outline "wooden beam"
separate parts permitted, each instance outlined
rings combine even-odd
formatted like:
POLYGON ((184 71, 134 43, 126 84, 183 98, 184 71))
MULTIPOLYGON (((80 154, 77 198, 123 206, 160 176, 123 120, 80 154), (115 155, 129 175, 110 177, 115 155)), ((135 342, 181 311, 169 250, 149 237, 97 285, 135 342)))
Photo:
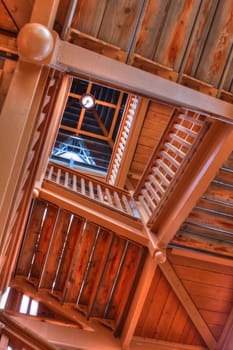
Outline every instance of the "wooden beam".
POLYGON ((71 44, 67 42, 59 41, 51 62, 57 69, 62 69, 87 76, 110 84, 133 93, 154 99, 158 99, 173 104, 208 113, 213 115, 230 123, 233 123, 233 105, 202 93, 146 72, 136 68, 114 60, 83 48, 71 44))
MULTIPOLYGON (((0 148, 5 151, 0 153, 0 164, 5 164, 1 170, 0 179, 0 257, 5 250, 5 246, 8 241, 10 222, 12 218, 11 210, 19 199, 19 193, 20 189, 17 186, 26 173, 24 167, 28 152, 28 146, 35 127, 38 110, 38 104, 34 102, 43 89, 43 84, 38 85, 43 81, 49 70, 48 67, 43 67, 19 60, 12 78, 9 90, 4 102, 0 117, 0 127, 1 131, 0 148)), ((51 27, 54 23, 56 11, 59 1, 57 0, 49 0, 42 4, 40 0, 35 1, 31 20, 51 27)))
POLYGON ((209 350, 216 350, 217 343, 210 330, 200 314, 198 310, 177 275, 170 263, 167 261, 159 266, 160 268, 167 279, 173 290, 182 304, 196 328, 202 337, 207 346, 209 350))
POLYGON ((78 194, 72 192, 55 185, 47 183, 43 183, 43 187, 40 191, 40 198, 44 199, 53 203, 64 209, 65 209, 79 216, 81 216, 95 223, 96 224, 106 228, 127 239, 137 242, 147 247, 148 239, 144 233, 142 223, 137 221, 108 208, 100 205, 100 204, 78 195, 78 194))
MULTIPOLYGON (((1 333, 3 334, 0 334, 0 350, 6 350, 8 349, 9 337, 5 334, 1 333)), ((3 327, 3 324, 1 324, 1 327, 3 327)))
MULTIPOLYGON (((42 338, 37 334, 33 332, 27 328, 23 325, 17 322, 11 317, 7 315, 3 312, 0 313, 0 318, 1 326, 3 326, 3 331, 6 335, 3 334, 3 341, 5 336, 5 343, 7 343, 7 338, 9 338, 9 341, 10 345, 14 343, 15 339, 16 341, 18 340, 22 344, 22 348, 32 349, 49 350, 56 350, 56 348, 51 344, 49 344, 45 339, 47 338, 42 338)), ((8 348, 6 347, 2 347, 1 344, 1 340, 0 343, 0 348, 1 350, 5 350, 8 348)), ((13 346, 14 349, 14 344, 13 346)))
POLYGON ((138 283, 128 314, 121 336, 122 348, 124 350, 130 349, 130 344, 132 340, 136 327, 146 299, 157 267, 157 263, 155 259, 153 259, 148 253, 141 275, 141 277, 138 283))
POLYGON ((118 338, 114 337, 113 333, 106 327, 101 325, 97 322, 91 322, 94 324, 94 328, 90 331, 74 328, 69 326, 65 327, 52 323, 42 322, 34 317, 34 320, 17 317, 17 321, 28 328, 35 333, 46 339, 58 349, 71 349, 106 350, 121 350, 120 342, 118 338))
POLYGON ((1 138, 0 139, 0 148, 5 151, 0 153, 0 163, 5 165, 4 166, 1 171, 0 180, 0 224, 1 228, 0 233, 0 254, 5 241, 7 220, 10 215, 17 187, 17 183, 19 180, 19 176, 22 175, 22 163, 23 165, 27 153, 28 143, 28 139, 31 135, 36 118, 37 110, 31 110, 32 105, 42 72, 42 68, 36 65, 32 65, 28 63, 19 62, 15 70, 8 93, 3 106, 0 119, 1 138), (26 128, 28 132, 28 135, 24 135, 26 128), (21 89, 23 85, 25 89, 21 89))
POLYGON ((233 148, 233 127, 227 124, 217 121, 211 125, 204 139, 197 150, 189 164, 186 166, 185 177, 181 178, 177 186, 169 196, 168 200, 164 205, 151 228, 153 232, 157 233, 161 246, 166 246, 174 236, 200 197, 206 190, 219 168, 220 168, 231 152, 233 148))
POLYGON ((0 50, 7 53, 11 54, 15 54, 14 55, 18 53, 17 47, 16 38, 7 36, 3 34, 0 34, 0 50))
POLYGON ((107 141, 109 145, 111 148, 112 149, 114 144, 113 140, 109 137, 109 135, 108 131, 105 126, 105 125, 102 121, 98 113, 94 107, 92 110, 92 112, 94 117, 96 121, 104 135, 107 139, 107 141))
POLYGON ((155 350, 153 349, 160 350, 209 350, 205 347, 201 346, 184 344, 158 340, 154 339, 137 337, 138 336, 134 336, 133 338, 132 345, 130 349, 135 350, 155 350))
POLYGON ((44 25, 50 29, 53 29, 53 25, 54 25, 58 7, 60 2, 60 0, 47 0, 45 1, 35 0, 34 3, 32 12, 30 20, 30 22, 35 23, 39 23, 44 25))
POLYGON ((18 291, 29 296, 29 297, 42 303, 54 312, 64 317, 69 319, 77 324, 82 328, 86 330, 93 330, 93 327, 91 325, 91 321, 86 320, 84 316, 76 309, 71 305, 62 304, 57 298, 52 295, 52 293, 45 290, 43 291, 38 291, 23 277, 17 277, 11 280, 10 286, 14 288, 18 291))
POLYGON ((216 350, 230 350, 232 349, 233 339, 233 306, 228 317, 224 327, 221 335, 218 341, 217 347, 216 350))

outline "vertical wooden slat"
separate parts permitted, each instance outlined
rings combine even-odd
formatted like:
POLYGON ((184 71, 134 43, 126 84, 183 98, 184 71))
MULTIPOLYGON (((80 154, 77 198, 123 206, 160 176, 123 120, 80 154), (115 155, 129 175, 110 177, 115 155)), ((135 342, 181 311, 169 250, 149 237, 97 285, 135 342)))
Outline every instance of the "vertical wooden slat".
POLYGON ((68 279, 68 283, 66 285, 66 289, 64 297, 64 301, 67 302, 76 303, 81 289, 83 280, 85 276, 85 271, 87 267, 89 259, 95 240, 96 235, 98 232, 97 226, 91 223, 86 223, 84 231, 79 245, 78 254, 74 258, 68 279))
POLYGON ((67 278, 68 275, 71 268, 72 261, 76 252, 77 254, 77 249, 82 232, 83 228, 83 219, 80 218, 76 216, 72 216, 70 224, 69 230, 67 233, 66 240, 65 240, 62 252, 61 259, 58 270, 57 269, 57 274, 53 289, 56 293, 57 292, 61 293, 65 285, 67 278))
POLYGON ((43 268, 44 261, 49 245, 49 244, 54 227, 57 216, 58 210, 58 208, 52 205, 48 204, 46 213, 42 227, 42 229, 39 236, 35 246, 34 247, 34 252, 35 256, 33 262, 30 273, 30 279, 36 280, 38 283, 40 278, 41 270, 42 266, 43 268))
POLYGON ((43 268, 43 272, 41 276, 41 280, 39 284, 39 288, 43 288, 53 290, 53 283, 55 280, 60 260, 62 257, 64 243, 67 238, 67 232, 71 218, 71 214, 67 212, 60 210, 58 216, 56 223, 54 227, 54 232, 50 239, 50 244, 47 253, 47 257, 44 264, 45 264, 43 268))
POLYGON ((43 217, 46 211, 46 203, 39 200, 35 200, 32 206, 28 224, 26 228, 25 235, 21 249, 16 269, 16 274, 21 275, 28 276, 32 262, 35 247, 38 237, 41 232, 43 221, 43 217))

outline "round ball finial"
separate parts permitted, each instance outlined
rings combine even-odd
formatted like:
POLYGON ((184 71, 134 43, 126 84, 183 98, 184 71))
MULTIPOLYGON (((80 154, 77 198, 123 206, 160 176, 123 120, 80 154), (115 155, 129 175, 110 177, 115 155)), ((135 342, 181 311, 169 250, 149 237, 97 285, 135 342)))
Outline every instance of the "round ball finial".
POLYGON ((32 194, 32 198, 35 199, 39 197, 39 189, 38 188, 34 188, 32 194))
POLYGON ((164 252, 160 250, 159 250, 155 252, 155 256, 157 260, 157 261, 159 264, 163 264, 166 260, 166 256, 165 252, 164 252))
POLYGON ((39 62, 47 58, 52 51, 54 44, 53 37, 51 33, 48 28, 41 24, 37 23, 29 23, 25 25, 21 29, 17 38, 17 42, 19 54, 21 57, 34 62, 39 62))

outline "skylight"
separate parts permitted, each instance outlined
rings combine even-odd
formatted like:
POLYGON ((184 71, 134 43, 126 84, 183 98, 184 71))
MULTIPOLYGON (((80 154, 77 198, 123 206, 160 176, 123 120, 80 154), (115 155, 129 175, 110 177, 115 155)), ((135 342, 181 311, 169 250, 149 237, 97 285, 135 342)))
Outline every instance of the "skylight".
POLYGON ((88 169, 99 173, 106 174, 111 157, 112 151, 120 123, 127 99, 127 94, 115 89, 80 79, 76 78, 70 78, 72 81, 70 90, 68 94, 67 99, 58 134, 51 156, 52 160, 71 167, 82 168, 88 169), (95 102, 90 108, 86 108, 81 101, 82 97, 92 95, 95 102))

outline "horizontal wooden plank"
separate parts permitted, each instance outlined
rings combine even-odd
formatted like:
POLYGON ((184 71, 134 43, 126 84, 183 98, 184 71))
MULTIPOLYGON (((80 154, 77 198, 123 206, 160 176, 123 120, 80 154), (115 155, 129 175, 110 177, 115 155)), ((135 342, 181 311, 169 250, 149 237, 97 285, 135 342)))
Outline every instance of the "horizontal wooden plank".
POLYGON ((223 257, 225 256, 229 258, 231 257, 233 252, 233 248, 232 244, 216 239, 213 237, 209 238, 200 236, 196 233, 191 233, 185 230, 185 226, 183 230, 182 227, 180 230, 173 239, 172 242, 176 247, 184 247, 189 248, 192 252, 192 250, 202 252, 206 252, 212 254, 216 256, 223 257))
POLYGON ((109 43, 99 39, 94 38, 84 33, 83 33, 71 28, 68 33, 68 41, 74 44, 95 52, 100 54, 122 62, 125 62, 127 57, 127 52, 126 52, 122 50, 117 46, 110 44, 109 43))
POLYGON ((175 269, 179 277, 183 280, 187 280, 200 283, 205 284, 212 286, 217 286, 226 288, 233 289, 233 276, 231 275, 225 274, 221 274, 214 272, 210 271, 206 271, 191 267, 185 266, 174 265, 174 269, 175 269))
POLYGON ((207 296, 211 298, 216 298, 216 295, 224 301, 232 303, 233 301, 233 293, 232 288, 226 288, 217 286, 210 288, 210 286, 203 283, 194 282, 189 280, 183 280, 182 282, 190 295, 196 295, 201 297, 203 296, 207 296))
POLYGON ((210 84, 207 83, 193 77, 189 76, 185 74, 182 74, 181 78, 180 76, 180 83, 183 85, 196 90, 202 92, 211 96, 216 96, 217 94, 217 88, 216 88, 210 84))
POLYGON ((155 62, 139 55, 135 54, 134 54, 132 58, 132 66, 143 70, 152 74, 154 74, 166 79, 168 79, 172 81, 177 81, 178 75, 178 73, 172 70, 172 69, 157 62, 155 62))
POLYGON ((225 325, 228 315, 228 313, 205 310, 202 310, 201 308, 200 312, 207 324, 209 325, 209 324, 221 326, 223 327, 225 325))
POLYGON ((199 270, 216 272, 217 273, 227 275, 233 275, 233 271, 232 266, 233 266, 233 262, 228 265, 226 261, 225 265, 224 263, 226 259, 223 259, 219 258, 219 262, 216 256, 216 260, 211 261, 211 257, 210 257, 209 261, 207 256, 206 260, 204 255, 205 254, 188 252, 184 250, 179 250, 174 248, 170 251, 167 252, 167 255, 170 262, 175 265, 183 266, 187 266, 195 268, 199 270))

